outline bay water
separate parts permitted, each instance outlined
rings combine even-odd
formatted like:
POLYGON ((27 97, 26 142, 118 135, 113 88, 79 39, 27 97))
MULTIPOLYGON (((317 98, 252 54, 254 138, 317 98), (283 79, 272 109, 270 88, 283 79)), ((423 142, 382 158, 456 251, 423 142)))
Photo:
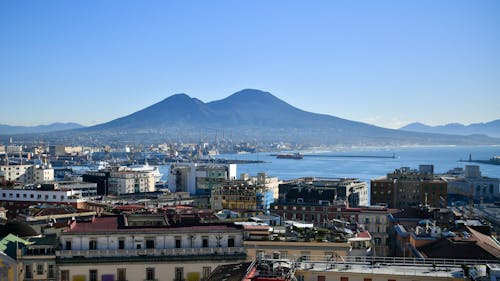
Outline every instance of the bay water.
MULTIPOLYGON (((288 159, 278 159, 269 152, 264 152, 248 154, 220 154, 217 158, 240 160, 253 160, 264 161, 264 163, 248 164, 237 164, 237 174, 245 173, 255 175, 260 172, 265 172, 270 176, 275 176, 282 180, 292 179, 302 177, 311 177, 358 178, 364 181, 383 176, 397 168, 406 167, 417 169, 420 164, 433 164, 435 173, 443 173, 456 167, 465 167, 465 165, 479 165, 483 176, 500 178, 500 166, 493 165, 463 162, 458 161, 469 159, 469 155, 474 159, 486 160, 500 155, 500 146, 432 146, 428 147, 367 148, 359 148, 330 151, 294 151, 305 155, 302 160, 288 159), (346 155, 351 156, 381 156, 390 158, 362 157, 340 157, 346 155), (329 155, 333 155, 338 157, 324 157, 329 155)), ((164 165, 159 168, 165 174, 164 180, 168 174, 168 165, 164 165)))

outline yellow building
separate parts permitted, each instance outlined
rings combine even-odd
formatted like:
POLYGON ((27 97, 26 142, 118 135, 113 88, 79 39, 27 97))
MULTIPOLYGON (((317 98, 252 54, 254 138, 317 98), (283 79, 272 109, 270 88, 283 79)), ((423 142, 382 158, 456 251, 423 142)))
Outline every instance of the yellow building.
POLYGON ((278 256, 285 259, 293 259, 300 258, 304 260, 317 260, 315 259, 323 260, 326 258, 332 258, 337 259, 344 256, 348 256, 351 249, 351 244, 348 242, 318 242, 314 241, 310 242, 299 242, 277 241, 244 241, 243 244, 247 251, 247 255, 250 260, 259 257, 274 257, 278 256))

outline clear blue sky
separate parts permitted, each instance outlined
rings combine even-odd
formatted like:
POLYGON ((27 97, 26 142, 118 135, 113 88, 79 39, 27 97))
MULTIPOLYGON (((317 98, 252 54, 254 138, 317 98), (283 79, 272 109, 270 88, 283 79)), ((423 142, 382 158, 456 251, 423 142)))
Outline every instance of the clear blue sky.
POLYGON ((243 88, 254 88, 268 91, 295 106, 307 110, 394 128, 416 121, 434 125, 452 122, 471 123, 500 119, 500 1, 462 0, 440 1, 351 1, 90 1, 0 1, 0 124, 31 125, 73 121, 88 125, 104 122, 134 112, 174 94, 183 92, 206 102, 223 98, 243 88))

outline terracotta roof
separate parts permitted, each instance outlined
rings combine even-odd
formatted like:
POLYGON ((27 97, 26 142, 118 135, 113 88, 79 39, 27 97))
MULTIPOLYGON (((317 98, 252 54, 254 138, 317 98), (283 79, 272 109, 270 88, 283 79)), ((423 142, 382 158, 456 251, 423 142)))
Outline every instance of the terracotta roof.
POLYGON ((224 231, 237 229, 240 227, 228 224, 192 224, 188 223, 183 224, 181 223, 168 226, 133 226, 129 227, 123 226, 123 218, 120 216, 114 216, 110 217, 98 217, 92 222, 77 222, 68 230, 64 233, 91 233, 122 232, 159 232, 172 230, 179 231, 193 231, 197 230, 210 231, 224 231))
POLYGON ((364 231, 359 233, 358 232, 357 237, 362 238, 371 238, 371 236, 369 232, 368 231, 364 231))

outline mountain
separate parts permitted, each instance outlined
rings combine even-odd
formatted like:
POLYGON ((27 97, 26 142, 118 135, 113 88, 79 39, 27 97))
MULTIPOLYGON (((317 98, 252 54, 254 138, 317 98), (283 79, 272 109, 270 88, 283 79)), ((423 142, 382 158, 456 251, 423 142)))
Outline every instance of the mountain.
POLYGON ((48 125, 28 126, 12 126, 8 125, 0 124, 0 135, 17 134, 24 134, 43 133, 75 129, 81 128, 85 127, 76 123, 53 123, 48 125))
POLYGON ((433 133, 463 135, 484 134, 493 137, 500 137, 500 119, 499 119, 484 123, 476 123, 468 125, 467 126, 459 123, 451 123, 444 125, 435 126, 431 126, 416 122, 412 123, 400 128, 400 130, 409 131, 431 133, 433 133))
MULTIPOLYGON (((500 140, 484 136, 457 136, 411 132, 383 128, 368 124, 344 119, 333 116, 308 112, 293 106, 267 92, 250 89, 245 89, 223 99, 206 103, 185 94, 176 94, 146 108, 126 116, 98 125, 79 129, 35 136, 46 141, 54 140, 58 142, 73 143, 103 144, 120 143, 197 142, 201 140, 230 140, 234 142, 289 142, 308 146, 325 145, 345 145, 360 146, 375 145, 382 146, 389 145, 474 144, 499 144, 500 140)), ((335 101, 327 101, 333 105, 335 101)))

